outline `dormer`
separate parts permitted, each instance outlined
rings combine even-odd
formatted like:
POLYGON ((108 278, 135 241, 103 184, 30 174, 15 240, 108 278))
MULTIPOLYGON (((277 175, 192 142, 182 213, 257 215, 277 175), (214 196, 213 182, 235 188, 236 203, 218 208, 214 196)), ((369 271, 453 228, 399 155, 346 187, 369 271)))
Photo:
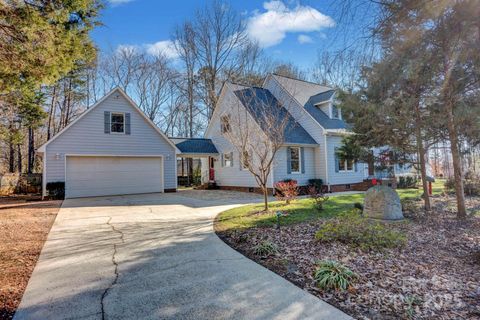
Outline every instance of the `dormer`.
POLYGON ((311 97, 311 100, 314 106, 320 109, 324 113, 331 119, 337 119, 342 120, 341 109, 336 106, 335 99, 335 90, 328 90, 311 97))

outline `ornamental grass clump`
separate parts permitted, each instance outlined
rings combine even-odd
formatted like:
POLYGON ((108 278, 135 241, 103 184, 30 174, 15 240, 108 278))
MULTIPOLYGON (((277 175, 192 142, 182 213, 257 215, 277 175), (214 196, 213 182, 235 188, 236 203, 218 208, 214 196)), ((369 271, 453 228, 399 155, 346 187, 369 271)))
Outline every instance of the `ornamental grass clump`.
POLYGON ((277 254, 278 253, 278 249, 277 245, 270 241, 266 240, 265 240, 253 247, 253 253, 258 256, 262 257, 266 257, 277 254))
POLYGON ((337 241, 367 251, 380 251, 387 248, 393 248, 405 245, 407 240, 405 234, 401 232, 393 230, 378 222, 370 220, 361 215, 361 211, 357 209, 353 209, 340 215, 336 218, 326 222, 315 234, 316 239, 323 242, 332 242, 337 241))
POLYGON ((352 282, 357 276, 353 271, 338 262, 330 260, 323 260, 316 263, 317 267, 314 273, 314 280, 317 286, 322 289, 327 290, 333 289, 342 291, 350 287, 352 282))

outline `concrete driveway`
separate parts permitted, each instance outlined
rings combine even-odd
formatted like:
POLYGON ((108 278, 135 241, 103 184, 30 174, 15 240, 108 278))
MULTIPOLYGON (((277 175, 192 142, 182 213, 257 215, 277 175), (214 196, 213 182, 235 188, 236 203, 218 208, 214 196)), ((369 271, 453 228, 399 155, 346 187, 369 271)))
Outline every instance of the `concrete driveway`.
POLYGON ((223 191, 184 191, 174 194, 153 194, 65 200, 56 219, 14 319, 270 319, 350 319, 344 313, 304 291, 228 247, 215 234, 212 227, 213 219, 219 212, 243 203, 249 203, 261 200, 256 195, 223 191))

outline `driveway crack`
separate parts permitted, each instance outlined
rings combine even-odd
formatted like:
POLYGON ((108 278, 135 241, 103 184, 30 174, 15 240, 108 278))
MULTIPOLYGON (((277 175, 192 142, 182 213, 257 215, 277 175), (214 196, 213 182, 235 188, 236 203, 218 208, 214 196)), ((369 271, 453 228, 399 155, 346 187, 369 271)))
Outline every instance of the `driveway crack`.
POLYGON ((105 305, 105 301, 104 301, 108 294, 111 288, 116 285, 119 275, 118 269, 119 265, 116 259, 117 249, 118 245, 124 243, 124 234, 120 230, 116 229, 114 225, 111 223, 112 217, 109 217, 107 224, 111 227, 112 231, 120 235, 119 240, 120 238, 120 243, 114 243, 113 246, 113 250, 112 257, 111 259, 114 266, 114 278, 110 285, 106 288, 102 294, 101 299, 101 310, 102 320, 106 320, 105 305))

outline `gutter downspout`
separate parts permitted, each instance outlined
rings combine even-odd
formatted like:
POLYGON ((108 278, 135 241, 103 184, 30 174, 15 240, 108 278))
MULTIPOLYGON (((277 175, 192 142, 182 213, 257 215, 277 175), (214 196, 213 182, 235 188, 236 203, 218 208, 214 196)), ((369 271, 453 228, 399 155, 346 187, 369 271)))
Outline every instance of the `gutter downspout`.
POLYGON ((324 150, 325 154, 325 168, 326 172, 325 178, 326 176, 327 191, 330 192, 330 187, 328 171, 328 155, 327 148, 327 135, 325 131, 324 132, 324 142, 325 146, 324 150))

